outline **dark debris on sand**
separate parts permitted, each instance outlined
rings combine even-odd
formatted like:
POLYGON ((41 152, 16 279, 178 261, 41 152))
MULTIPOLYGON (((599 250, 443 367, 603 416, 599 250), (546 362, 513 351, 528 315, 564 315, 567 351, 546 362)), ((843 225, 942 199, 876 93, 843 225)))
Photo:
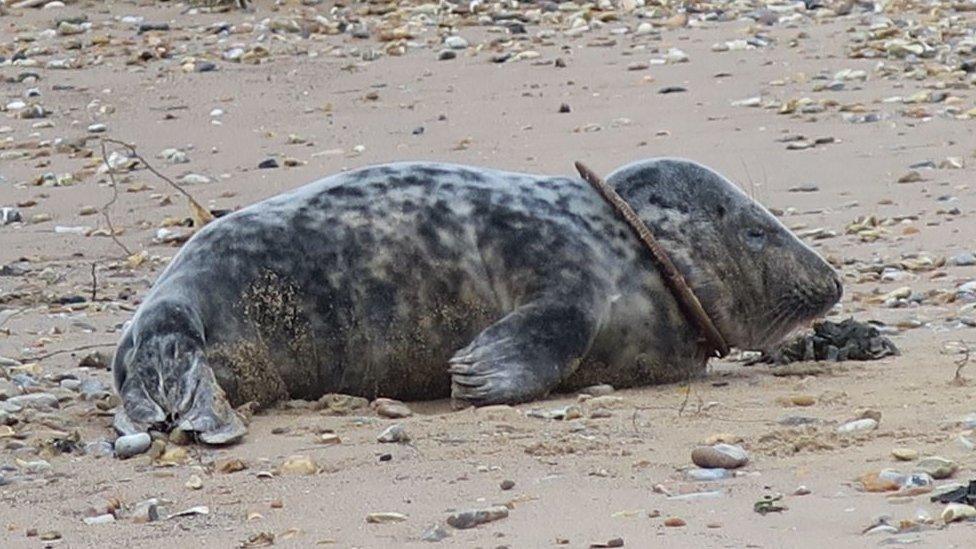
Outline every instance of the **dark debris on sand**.
POLYGON ((896 356, 901 353, 890 339, 882 335, 876 326, 856 321, 851 318, 838 323, 827 320, 821 321, 814 325, 813 333, 804 334, 787 341, 775 349, 765 352, 752 363, 784 364, 801 361, 818 361, 877 360, 887 356, 896 356))

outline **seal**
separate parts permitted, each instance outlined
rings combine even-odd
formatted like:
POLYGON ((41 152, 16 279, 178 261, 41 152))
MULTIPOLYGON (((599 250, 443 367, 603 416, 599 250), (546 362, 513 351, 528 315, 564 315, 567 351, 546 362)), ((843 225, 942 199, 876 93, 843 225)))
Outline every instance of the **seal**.
MULTIPOLYGON (((413 400, 451 397, 462 404, 481 405, 522 402, 600 382, 625 387, 684 380, 704 372, 709 350, 654 266, 646 248, 607 202, 581 178, 533 175, 438 163, 399 163, 369 167, 326 178, 237 211, 206 225, 183 246, 149 291, 123 335, 113 361, 114 382, 122 400, 114 425, 122 433, 175 428, 195 432, 204 443, 219 444, 237 440, 246 430, 234 407, 252 401, 263 407, 285 398, 316 399, 330 392, 413 400)), ((610 173, 606 182, 629 204, 665 250, 728 345, 744 349, 767 349, 800 325, 826 313, 841 297, 841 282, 833 268, 761 206, 716 172, 689 160, 662 158, 636 162, 610 173)))

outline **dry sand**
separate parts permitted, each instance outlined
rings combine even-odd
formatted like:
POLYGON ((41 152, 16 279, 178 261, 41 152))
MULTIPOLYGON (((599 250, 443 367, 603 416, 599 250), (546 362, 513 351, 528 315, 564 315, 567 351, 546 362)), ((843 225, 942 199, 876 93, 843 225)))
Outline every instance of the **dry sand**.
MULTIPOLYGON (((254 13, 187 14, 183 4, 105 1, 53 9, 7 8, 0 25, 4 105, 36 86, 47 118, 21 119, 15 104, 1 119, 0 206, 20 205, 24 218, 46 213, 52 220, 0 227, 0 266, 26 259, 27 275, 0 277, 0 355, 11 359, 0 376, 0 399, 20 394, 10 377, 24 372, 61 399, 60 409, 11 413, 19 419, 0 441, 2 547, 235 546, 266 532, 281 546, 391 547, 427 545, 420 535, 437 522, 451 535, 438 544, 468 547, 581 547, 622 537, 626 547, 859 547, 894 541, 928 547, 971 547, 976 523, 943 524, 928 494, 894 498, 858 489, 857 476, 886 468, 913 469, 890 455, 898 446, 955 460, 960 470, 939 485, 973 478, 976 454, 959 441, 968 433, 958 420, 975 411, 972 385, 952 382, 956 357, 942 352, 947 342, 976 339, 960 318, 974 318, 958 285, 976 279, 976 267, 945 264, 943 259, 974 251, 973 98, 968 74, 939 72, 964 60, 954 48, 929 59, 850 59, 851 43, 884 16, 942 29, 937 39, 920 32, 931 45, 954 44, 971 34, 975 18, 962 2, 929 9, 901 3, 876 16, 858 6, 845 17, 790 8, 779 13, 790 21, 764 26, 747 19, 662 27, 622 9, 618 20, 574 36, 564 34, 574 12, 564 11, 561 22, 528 23, 526 36, 483 25, 456 28, 472 45, 452 60, 438 61, 438 28, 423 28, 403 55, 367 54, 400 44, 376 40, 393 16, 369 16, 372 37, 243 31, 223 39, 203 28, 215 22, 259 24, 268 17, 308 21, 315 12, 336 21, 331 1, 307 8, 292 0, 273 13, 270 2, 258 1, 254 13), (903 356, 874 362, 813 365, 804 372, 714 362, 707 378, 684 385, 617 391, 608 417, 592 417, 596 404, 583 402, 583 418, 563 422, 529 417, 530 409, 550 410, 577 403, 575 394, 517 407, 453 412, 447 402, 410 403, 415 416, 402 420, 411 444, 380 444, 375 437, 393 421, 365 411, 342 417, 298 409, 268 411, 254 417, 244 442, 228 448, 190 447, 186 462, 165 468, 143 456, 124 461, 53 451, 42 442, 78 431, 83 444, 114 437, 108 413, 54 382, 66 374, 111 384, 108 370, 78 368, 86 352, 46 354, 87 345, 113 345, 139 299, 177 248, 153 240, 165 219, 191 217, 180 195, 142 168, 123 175, 111 217, 125 247, 149 257, 133 269, 110 237, 56 233, 55 226, 106 228, 100 215, 80 215, 84 206, 100 207, 113 196, 104 174, 97 174, 98 140, 71 154, 50 145, 55 138, 81 138, 92 123, 105 123, 110 137, 131 142, 167 175, 204 174, 215 181, 185 187, 210 208, 236 208, 343 169, 403 159, 430 159, 540 173, 571 174, 576 159, 603 173, 634 159, 666 155, 696 159, 731 177, 798 231, 822 228, 836 234, 810 242, 843 271, 847 294, 833 318, 877 319, 890 325, 903 356), (693 448, 715 434, 740 439, 752 458, 734 479, 702 483, 683 480, 693 448), (466 531, 443 525, 451 510, 510 504, 509 517, 466 531), (165 514, 206 505, 210 514, 136 524, 126 511, 146 498, 161 498, 165 514), (235 43, 254 44, 262 34, 272 54, 260 64, 228 62, 219 55, 235 43), (868 408, 881 413, 879 429, 854 436, 836 436, 835 427, 868 408), (322 470, 315 475, 266 475, 294 453, 311 457, 322 470), (43 36, 56 18, 84 14, 94 26, 77 35, 43 36), (963 169, 919 169, 919 182, 898 184, 913 163, 961 158, 963 169), (844 230, 861 216, 912 216, 859 235, 844 230), (715 53, 712 44, 755 37, 757 31, 772 43, 757 49, 715 53), (848 80, 841 91, 813 91, 843 69, 863 69, 867 81, 848 80), (884 119, 864 124, 845 121, 841 106, 859 104, 884 119), (824 112, 778 114, 780 102, 807 97, 824 112), (138 34, 122 15, 169 23, 172 30, 138 34), (115 503, 122 505, 115 523, 89 526, 82 520, 115 503), (761 515, 753 511, 754 502, 779 493, 787 510, 761 515), (833 143, 789 151, 784 137, 833 138, 833 143), (681 48, 689 62, 627 68, 664 57, 669 48, 681 48), (191 162, 174 165, 153 157, 166 148, 184 148, 191 162), (214 460, 244 459, 248 469, 230 474, 214 471, 214 460), (372 512, 401 512, 407 520, 386 525, 365 522, 372 512), (907 286, 916 298, 886 305, 876 296, 907 286), (862 534, 882 514, 903 532, 862 534), (263 170, 256 165, 270 157, 298 159, 300 166, 263 170), (187 56, 215 62, 214 72, 183 71, 187 56), (59 187, 38 179, 44 174, 76 173, 74 184, 59 187), (779 422, 790 415, 817 419, 809 428, 791 428, 779 422), (635 29, 644 20, 656 25, 651 35, 615 34, 617 28, 635 29), (46 69, 48 60, 80 58, 78 69, 46 69), (929 91, 927 103, 881 102, 929 91), (535 51, 504 63, 489 62, 493 54, 535 51), (332 430, 342 443, 317 444, 318 433, 332 430), (144 50, 171 55, 126 64, 144 50), (794 394, 814 397, 809 408, 789 404, 794 394), (8 60, 25 49, 38 66, 8 60), (81 304, 56 305, 63 296, 84 296, 81 304), (90 302, 93 262, 98 282, 96 301, 90 302), (193 474, 203 479, 199 491, 184 486, 193 474), (22 72, 36 72, 41 80, 16 82, 22 72), (758 96, 763 107, 732 106, 758 96), (667 517, 683 518, 684 527, 665 527, 667 517), (668 497, 708 490, 715 497, 668 497), (877 279, 886 264, 897 281, 877 279), (684 93, 659 94, 667 86, 684 86, 684 93), (800 185, 817 185, 816 192, 789 192, 800 185), (39 540, 54 530, 61 539, 39 540), (931 102, 943 90, 950 99, 931 102)), ((910 32, 893 25, 892 40, 910 32)))

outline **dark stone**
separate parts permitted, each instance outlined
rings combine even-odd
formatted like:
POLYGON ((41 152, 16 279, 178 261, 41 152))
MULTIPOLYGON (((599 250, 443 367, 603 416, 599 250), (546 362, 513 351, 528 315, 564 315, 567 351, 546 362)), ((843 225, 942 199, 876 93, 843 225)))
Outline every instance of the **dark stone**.
POLYGON ((661 88, 658 93, 661 94, 665 94, 680 93, 687 92, 686 88, 679 86, 666 86, 668 87, 661 88))
POLYGON ((138 28, 138 34, 142 34, 146 32, 157 31, 169 31, 170 27, 168 23, 153 23, 141 23, 138 28))

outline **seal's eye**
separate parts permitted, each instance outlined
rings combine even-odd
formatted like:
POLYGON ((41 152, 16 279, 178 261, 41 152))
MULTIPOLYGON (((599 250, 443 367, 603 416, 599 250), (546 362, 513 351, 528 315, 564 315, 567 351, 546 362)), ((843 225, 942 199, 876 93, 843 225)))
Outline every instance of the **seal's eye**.
POLYGON ((746 245, 755 250, 759 250, 765 245, 766 237, 766 232, 761 228, 757 227, 753 227, 746 230, 745 235, 746 245))

